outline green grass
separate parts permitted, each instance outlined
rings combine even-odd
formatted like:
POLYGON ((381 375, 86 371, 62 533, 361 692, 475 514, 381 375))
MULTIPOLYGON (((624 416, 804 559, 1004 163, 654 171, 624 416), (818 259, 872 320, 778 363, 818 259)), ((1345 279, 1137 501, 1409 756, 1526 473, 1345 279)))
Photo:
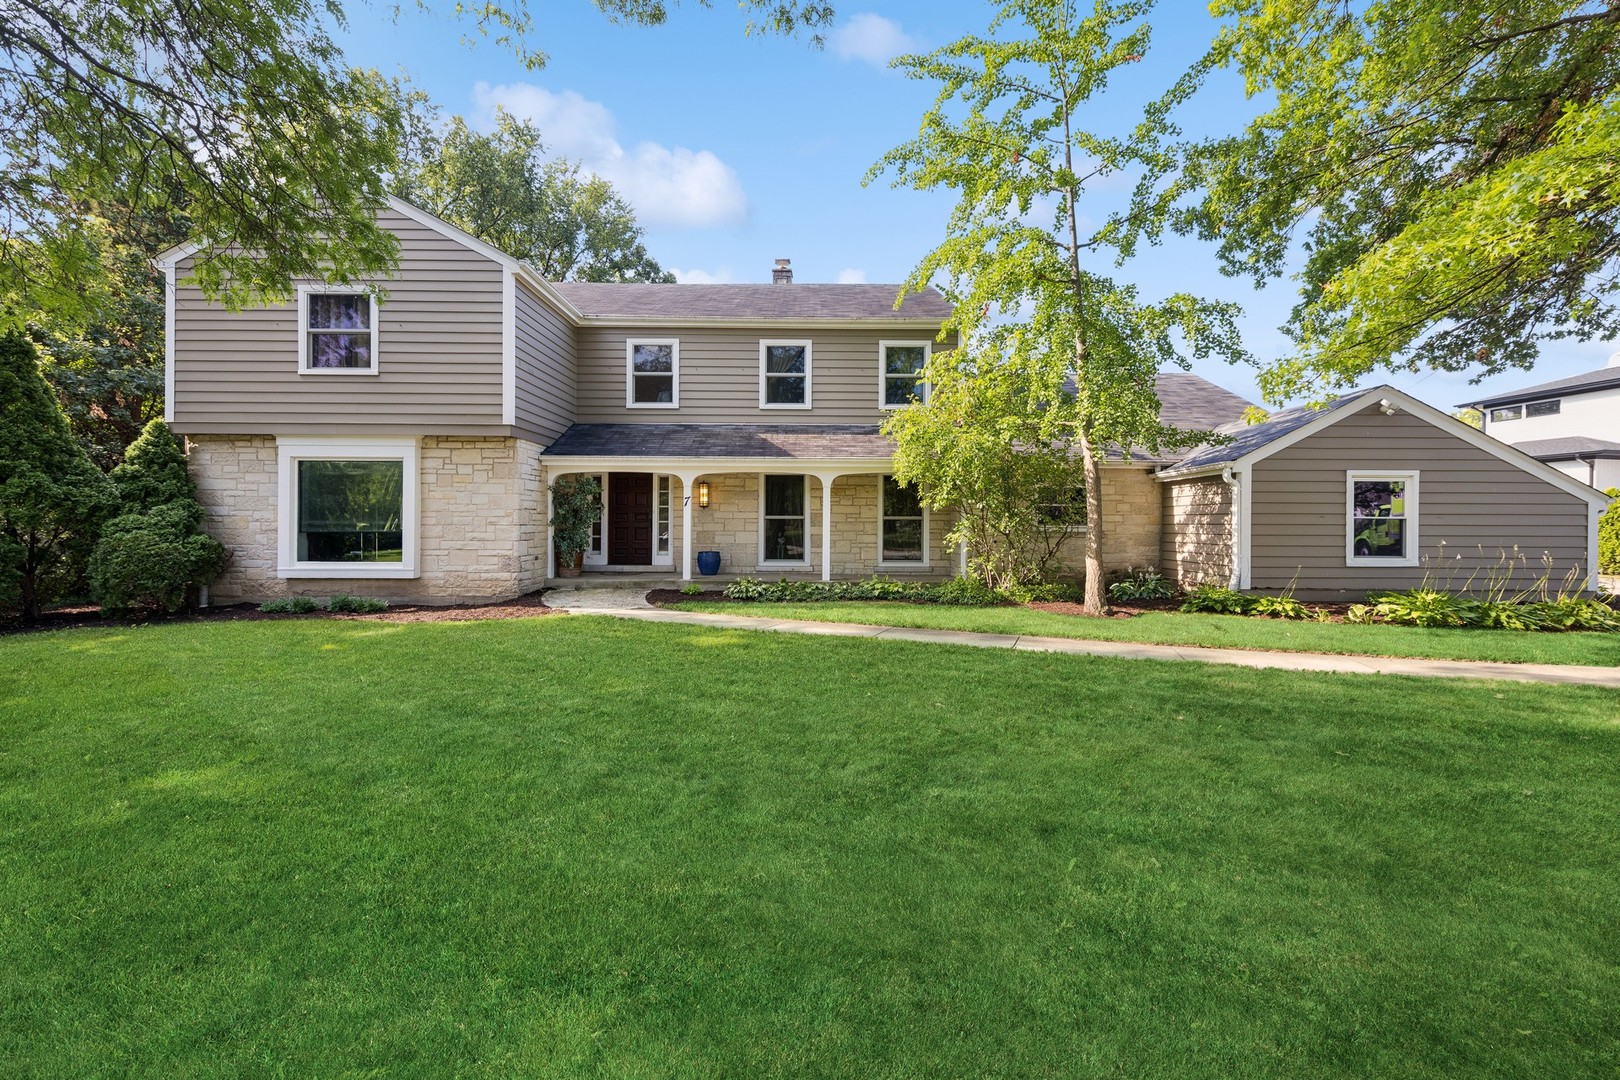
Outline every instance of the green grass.
POLYGON ((0 1074, 7 1077, 196 1076, 1611 1077, 1620 1053, 1620 829, 1620 699, 1602 690, 1285 673, 571 618, 459 624, 300 620, 75 631, 0 639, 0 1074))
POLYGON ((1529 633, 1493 630, 1435 629, 1340 623, 1294 622, 1251 617, 1153 611, 1130 618, 1093 619, 1022 607, 969 607, 894 602, 724 603, 709 601, 683 601, 669 606, 680 610, 752 616, 1123 642, 1422 658, 1611 666, 1620 664, 1620 633, 1529 633))

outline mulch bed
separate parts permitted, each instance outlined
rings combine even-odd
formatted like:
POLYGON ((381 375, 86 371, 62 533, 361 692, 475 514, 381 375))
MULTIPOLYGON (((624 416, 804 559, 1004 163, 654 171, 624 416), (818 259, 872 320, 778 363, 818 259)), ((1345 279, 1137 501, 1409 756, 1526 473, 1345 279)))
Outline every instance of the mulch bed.
POLYGON ((105 618, 95 606, 64 607, 44 612, 38 622, 31 624, 0 624, 0 635, 37 632, 84 627, 128 627, 157 624, 225 621, 247 621, 318 618, 394 622, 456 622, 492 619, 530 618, 554 614, 558 611, 544 604, 541 590, 508 601, 486 604, 443 606, 404 604, 391 606, 387 611, 374 614, 358 614, 315 612, 304 614, 271 614, 260 612, 255 604, 240 604, 210 607, 201 611, 167 616, 146 616, 130 618, 105 618))

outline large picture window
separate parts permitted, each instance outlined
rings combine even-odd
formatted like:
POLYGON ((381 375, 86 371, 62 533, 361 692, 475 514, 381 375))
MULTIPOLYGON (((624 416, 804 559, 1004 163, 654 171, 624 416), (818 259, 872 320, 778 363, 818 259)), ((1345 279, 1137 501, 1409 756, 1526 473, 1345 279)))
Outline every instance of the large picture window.
POLYGON ((1347 476, 1348 501, 1347 528, 1347 564, 1352 565, 1417 565, 1417 473, 1372 473, 1350 472, 1347 476))
POLYGON ((926 515, 915 488, 902 485, 891 476, 881 477, 881 515, 880 562, 921 564, 926 561, 926 515))
POLYGON ((880 407, 887 409, 899 408, 914 403, 927 401, 927 386, 922 380, 921 373, 930 356, 930 342, 880 342, 880 407))
POLYGON ((299 293, 300 333, 300 367, 303 372, 313 374, 374 374, 377 370, 377 323, 375 297, 363 292, 343 292, 304 287, 299 293))
POLYGON ((403 462, 398 460, 353 461, 348 460, 300 460, 298 464, 298 562, 403 562, 403 462))
POLYGON ((808 534, 806 480, 802 475, 766 475, 763 482, 762 499, 762 543, 761 560, 765 562, 803 562, 807 560, 807 538, 808 534))
POLYGON ((810 385, 811 371, 811 344, 807 341, 761 341, 761 366, 760 407, 764 409, 806 409, 811 407, 810 385))
POLYGON ((627 344, 627 408, 678 408, 679 342, 672 340, 629 340, 627 344))
POLYGON ((418 452, 416 439, 323 439, 279 438, 279 574, 283 577, 414 577, 418 574, 416 533, 418 452))

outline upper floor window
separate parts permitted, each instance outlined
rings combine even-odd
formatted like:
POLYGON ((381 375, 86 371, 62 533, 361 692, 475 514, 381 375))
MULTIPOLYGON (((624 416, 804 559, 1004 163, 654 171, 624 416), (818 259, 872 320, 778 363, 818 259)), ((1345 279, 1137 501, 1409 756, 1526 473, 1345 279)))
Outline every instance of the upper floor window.
POLYGON ((1495 408, 1490 411, 1489 418, 1491 422, 1500 422, 1520 419, 1523 415, 1523 406, 1514 405, 1499 408, 1495 408))
POLYGON ((930 343, 925 341, 917 342, 886 342, 880 342, 880 407, 886 409, 900 408, 913 403, 926 402, 928 386, 922 381, 921 374, 930 357, 930 343))
POLYGON ((299 341, 300 371, 314 374, 375 374, 377 370, 377 311, 375 297, 366 292, 330 290, 316 287, 302 287, 299 292, 300 337, 299 341))
POLYGON ((811 407, 811 343, 807 341, 782 341, 762 340, 760 344, 760 408, 765 409, 807 409, 811 407))
POLYGON ((626 405, 630 408, 678 408, 679 342, 675 340, 630 339, 627 343, 626 405))
POLYGON ((1557 415, 1561 412, 1561 399, 1550 400, 1530 403, 1525 406, 1525 417, 1530 418, 1557 415))

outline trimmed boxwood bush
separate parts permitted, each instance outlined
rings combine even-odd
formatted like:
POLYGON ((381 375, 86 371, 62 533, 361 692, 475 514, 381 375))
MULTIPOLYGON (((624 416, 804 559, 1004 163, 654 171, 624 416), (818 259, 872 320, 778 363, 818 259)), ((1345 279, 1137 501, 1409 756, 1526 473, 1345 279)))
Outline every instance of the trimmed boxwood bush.
POLYGON ((219 542, 196 530, 201 507, 178 501, 143 513, 124 514, 105 524, 89 564, 89 585, 103 610, 111 615, 144 612, 174 613, 186 605, 196 584, 214 577, 225 563, 225 550, 219 542))

